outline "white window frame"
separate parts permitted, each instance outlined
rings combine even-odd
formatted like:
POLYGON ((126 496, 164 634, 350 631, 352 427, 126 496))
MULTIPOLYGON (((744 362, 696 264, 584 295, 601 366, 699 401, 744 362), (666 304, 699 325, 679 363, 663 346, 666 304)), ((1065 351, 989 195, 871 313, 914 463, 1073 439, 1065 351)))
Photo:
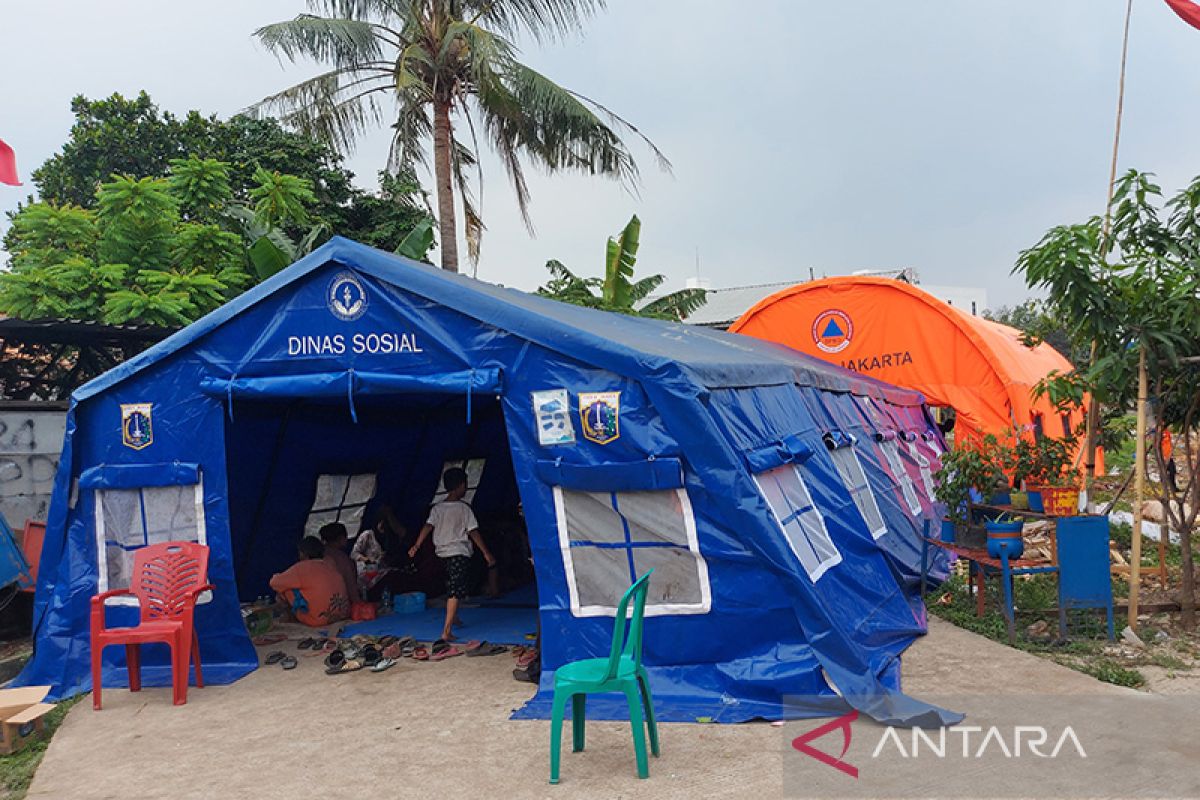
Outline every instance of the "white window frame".
POLYGON ((920 451, 917 441, 911 440, 907 442, 909 452, 918 466, 927 498, 932 502, 936 502, 934 491, 934 483, 931 471, 931 463, 920 451))
MULTIPOLYGON (((108 490, 96 488, 94 497, 95 531, 97 549, 98 595, 110 590, 108 579, 106 533, 103 496, 106 491, 141 491, 167 487, 132 487, 108 490)), ((206 521, 204 510, 204 500, 203 481, 202 477, 194 484, 195 494, 196 542, 207 547, 206 521)), ((118 596, 105 599, 105 606, 124 606, 139 607, 139 600, 134 596, 118 596)), ((205 591, 197 597, 197 604, 209 603, 213 597, 211 591, 205 591)))
MULTIPOLYGON (((309 508, 303 528, 305 536, 313 536, 319 538, 319 525, 310 530, 310 518, 315 514, 327 514, 331 512, 337 512, 333 521, 345 523, 346 521, 361 522, 365 514, 366 508, 374 498, 378 488, 378 473, 321 473, 317 478, 318 488, 322 478, 346 478, 346 486, 343 490, 342 497, 335 505, 319 508, 315 506, 317 500, 314 496, 314 506, 309 508), (347 496, 353 478, 365 475, 370 476, 372 483, 370 496, 362 501, 347 502, 347 496)), ((358 532, 347 526, 349 536, 353 537, 358 532)))
MULTIPOLYGON (((661 491, 674 491, 680 503, 686 535, 688 552, 692 554, 696 562, 701 599, 700 603, 652 603, 648 597, 644 616, 691 615, 706 614, 711 611, 712 597, 707 563, 700 550, 693 509, 685 489, 679 488, 674 490, 656 490, 661 491)), ((616 602, 612 605, 581 605, 576 580, 571 541, 566 519, 565 497, 561 486, 553 486, 553 495, 560 547, 563 559, 572 615, 576 617, 616 617, 616 602)), ((623 492, 615 492, 619 497, 623 492)))
POLYGON ((900 487, 910 513, 916 515, 922 514, 923 510, 911 478, 902 462, 897 441, 893 439, 878 442, 880 449, 884 454, 894 478, 900 487))
POLYGON ((842 556, 829 534, 823 514, 817 506, 798 466, 794 464, 787 464, 753 475, 754 480, 783 537, 799 563, 814 584, 831 568, 842 562, 842 556), (781 518, 779 510, 772 505, 763 486, 763 478, 778 470, 789 470, 793 472, 804 495, 805 508, 790 509, 791 513, 781 518), (798 549, 793 536, 789 534, 789 526, 794 526, 803 537, 816 559, 816 565, 811 569, 804 563, 804 557, 798 549), (833 553, 828 556, 822 557, 818 548, 813 542, 814 536, 820 540, 822 547, 833 553))
POLYGON ((888 529, 875 495, 870 486, 869 480, 862 465, 856 444, 852 444, 831 450, 830 455, 846 489, 866 522, 870 525, 867 513, 864 509, 864 505, 874 510, 874 514, 879 521, 879 526, 870 531, 873 538, 877 540, 887 533, 888 529), (846 460, 853 465, 852 469, 844 470, 838 460, 838 454, 848 453, 850 457, 846 460), (857 476, 853 473, 857 469, 857 476))

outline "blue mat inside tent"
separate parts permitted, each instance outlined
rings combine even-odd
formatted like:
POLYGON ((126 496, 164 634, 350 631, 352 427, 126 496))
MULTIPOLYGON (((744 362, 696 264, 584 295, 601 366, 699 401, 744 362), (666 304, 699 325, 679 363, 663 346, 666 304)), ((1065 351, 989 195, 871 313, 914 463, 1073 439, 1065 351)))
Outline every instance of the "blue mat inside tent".
MULTIPOLYGON (((534 639, 525 635, 536 633, 538 621, 533 583, 476 606, 474 601, 468 601, 460 610, 459 615, 465 625, 455 631, 461 641, 479 640, 506 645, 533 645, 534 639)), ((442 606, 411 614, 388 614, 373 620, 349 624, 342 629, 343 638, 357 635, 380 636, 411 636, 420 641, 434 641, 441 635, 445 612, 442 606)))

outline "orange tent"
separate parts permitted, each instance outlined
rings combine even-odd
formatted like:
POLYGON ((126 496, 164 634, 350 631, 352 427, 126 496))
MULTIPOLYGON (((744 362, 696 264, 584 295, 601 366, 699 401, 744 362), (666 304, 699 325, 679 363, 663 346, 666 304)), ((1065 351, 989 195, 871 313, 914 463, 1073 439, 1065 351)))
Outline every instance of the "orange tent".
POLYGON ((1016 426, 1028 430, 1040 422, 1044 433, 1057 437, 1077 428, 1082 419, 1080 410, 1061 415, 1046 398, 1033 399, 1032 388, 1052 371, 1068 372, 1073 366, 1047 343, 1026 348, 1017 330, 964 312, 908 283, 886 278, 852 276, 829 278, 793 286, 761 300, 732 324, 730 331, 780 343, 883 381, 922 392, 930 405, 953 407, 957 414, 956 433, 974 438, 989 433, 1000 435, 1016 426))

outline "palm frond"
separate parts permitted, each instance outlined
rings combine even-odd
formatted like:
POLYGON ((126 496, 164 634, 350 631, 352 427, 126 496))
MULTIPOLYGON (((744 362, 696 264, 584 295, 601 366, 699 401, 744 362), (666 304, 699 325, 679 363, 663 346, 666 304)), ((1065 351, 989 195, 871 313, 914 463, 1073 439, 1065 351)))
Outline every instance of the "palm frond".
POLYGON ((277 115, 282 122, 309 136, 328 143, 342 150, 351 150, 360 135, 384 119, 378 95, 391 89, 390 76, 375 67, 365 70, 336 69, 314 77, 266 98, 246 110, 255 117, 265 113, 277 115))
POLYGON ((579 30, 584 22, 597 11, 605 8, 605 0, 462 0, 458 3, 464 18, 489 26, 508 36, 527 34, 537 41, 564 37, 579 30))
POLYGON ((254 34, 267 49, 293 62, 306 58, 331 63, 338 67, 347 68, 378 60, 383 56, 385 40, 381 38, 381 32, 371 23, 355 19, 324 17, 303 14, 289 21, 270 24, 256 30, 254 34))

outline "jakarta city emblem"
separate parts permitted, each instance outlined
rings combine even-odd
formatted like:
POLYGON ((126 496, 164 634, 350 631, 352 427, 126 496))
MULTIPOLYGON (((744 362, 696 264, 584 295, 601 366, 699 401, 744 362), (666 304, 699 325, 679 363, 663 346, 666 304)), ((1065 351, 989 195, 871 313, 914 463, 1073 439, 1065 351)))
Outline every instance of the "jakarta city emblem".
POLYGON ((579 405, 583 437, 598 444, 607 444, 619 438, 620 391, 579 393, 579 405))
POLYGON ((122 443, 126 446, 136 450, 144 449, 153 443, 152 414, 152 403, 147 403, 121 404, 122 424, 122 443))

